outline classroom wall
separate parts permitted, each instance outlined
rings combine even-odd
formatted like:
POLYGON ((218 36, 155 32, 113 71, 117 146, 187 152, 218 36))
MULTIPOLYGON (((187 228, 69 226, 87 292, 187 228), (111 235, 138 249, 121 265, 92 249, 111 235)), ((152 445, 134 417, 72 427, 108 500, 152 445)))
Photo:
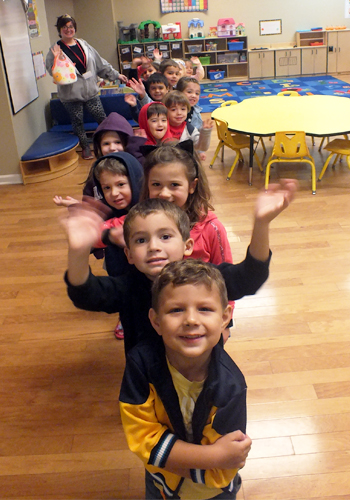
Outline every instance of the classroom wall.
POLYGON ((295 30, 308 29, 319 26, 325 27, 329 25, 344 25, 350 28, 350 19, 344 19, 345 0, 306 0, 296 0, 292 2, 277 0, 234 0, 208 0, 208 12, 201 12, 166 14, 162 15, 160 11, 160 0, 150 0, 143 2, 136 0, 113 0, 116 20, 120 20, 126 25, 133 23, 139 23, 148 19, 158 21, 162 24, 181 22, 182 36, 186 38, 188 34, 187 22, 196 17, 204 21, 204 28, 206 34, 210 26, 216 26, 218 19, 232 17, 236 23, 241 22, 245 23, 249 45, 259 45, 291 42, 295 41, 295 30), (282 19, 282 35, 259 36, 259 20, 270 20, 273 19, 282 19))

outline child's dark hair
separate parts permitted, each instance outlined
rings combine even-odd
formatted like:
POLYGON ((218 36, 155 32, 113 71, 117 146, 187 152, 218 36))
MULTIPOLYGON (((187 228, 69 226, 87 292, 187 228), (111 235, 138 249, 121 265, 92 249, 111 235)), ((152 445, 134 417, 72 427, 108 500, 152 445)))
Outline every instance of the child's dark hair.
POLYGON ((159 67, 159 72, 163 74, 168 67, 174 67, 180 69, 179 66, 179 65, 175 60, 171 59, 164 59, 166 60, 162 60, 159 67))
POLYGON ((180 78, 176 86, 176 89, 181 92, 185 92, 184 91, 190 83, 192 83, 198 85, 200 89, 200 84, 196 78, 187 76, 185 76, 180 78))
POLYGON ((132 225, 136 217, 139 216, 144 219, 149 215, 161 212, 174 222, 178 229, 184 242, 190 238, 190 223, 187 214, 173 203, 169 202, 169 201, 157 198, 151 199, 150 198, 138 203, 131 208, 126 217, 124 223, 123 230, 125 243, 128 248, 130 248, 130 240, 132 225))
POLYGON ((162 103, 158 102, 154 102, 150 104, 147 109, 147 119, 148 119, 152 116, 156 115, 158 116, 163 114, 166 116, 168 115, 168 111, 166 106, 162 103))
POLYGON ((67 14, 65 14, 57 18, 56 26, 58 33, 61 39, 60 31, 68 22, 72 22, 72 23, 76 32, 77 28, 77 26, 76 22, 74 18, 67 14))
POLYGON ((105 134, 114 133, 112 132, 117 133, 119 137, 123 147, 124 151, 127 145, 128 139, 128 135, 124 133, 119 131, 111 130, 100 130, 93 135, 93 143, 94 153, 96 158, 100 158, 102 156, 101 143, 105 134))
POLYGON ((191 110, 191 106, 188 99, 184 93, 179 91, 180 90, 174 90, 169 92, 163 97, 163 102, 167 108, 169 108, 177 104, 184 105, 186 105, 189 112, 191 110))
POLYGON ((148 181, 151 169, 157 165, 167 165, 171 163, 181 163, 184 167, 186 176, 189 184, 198 179, 194 192, 189 194, 183 209, 187 214, 190 221, 191 227, 197 222, 203 219, 207 216, 209 210, 214 210, 210 202, 211 195, 208 180, 204 170, 196 153, 192 154, 177 145, 163 144, 147 155, 144 165, 144 178, 143 185, 140 196, 140 200, 146 200, 149 196, 148 181))
POLYGON ((149 88, 152 83, 155 84, 159 84, 163 83, 167 89, 169 87, 169 83, 166 77, 161 73, 154 73, 152 74, 151 74, 144 84, 147 92, 149 92, 149 88))
POLYGON ((227 307, 228 302, 226 286, 222 275, 218 269, 212 265, 196 259, 187 259, 168 263, 162 270, 155 280, 152 286, 152 307, 157 313, 159 310, 161 293, 168 284, 177 287, 187 285, 203 285, 211 292, 214 286, 217 286, 223 310, 227 307))
POLYGON ((127 169, 124 164, 115 158, 107 157, 99 161, 95 166, 93 172, 98 181, 100 181, 101 174, 106 171, 111 173, 125 176, 129 177, 127 169))

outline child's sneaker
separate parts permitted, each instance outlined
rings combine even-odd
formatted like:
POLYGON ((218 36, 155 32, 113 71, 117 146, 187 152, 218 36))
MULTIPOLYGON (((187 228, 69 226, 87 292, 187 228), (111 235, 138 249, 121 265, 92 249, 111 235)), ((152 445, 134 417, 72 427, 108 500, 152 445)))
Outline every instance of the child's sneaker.
POLYGON ((118 321, 118 323, 115 328, 114 333, 116 338, 120 340, 123 340, 124 338, 124 332, 123 327, 120 321, 118 321))

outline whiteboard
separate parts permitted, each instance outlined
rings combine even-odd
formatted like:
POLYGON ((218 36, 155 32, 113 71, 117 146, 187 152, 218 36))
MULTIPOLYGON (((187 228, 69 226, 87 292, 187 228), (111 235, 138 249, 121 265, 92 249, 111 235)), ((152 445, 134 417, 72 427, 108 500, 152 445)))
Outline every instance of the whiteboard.
POLYGON ((282 32, 282 20, 280 19, 276 19, 274 20, 265 20, 259 21, 259 28, 260 36, 263 35, 270 35, 281 34, 282 32))
POLYGON ((38 91, 29 36, 26 15, 23 7, 22 0, 0 1, 0 35, 2 54, 6 71, 7 82, 12 103, 13 113, 15 114, 39 96, 38 91))

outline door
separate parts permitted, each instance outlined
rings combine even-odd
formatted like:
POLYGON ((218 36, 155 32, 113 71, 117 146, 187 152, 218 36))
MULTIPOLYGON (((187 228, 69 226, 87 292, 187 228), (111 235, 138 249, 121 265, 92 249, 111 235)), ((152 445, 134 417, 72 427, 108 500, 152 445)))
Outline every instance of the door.
POLYGON ((350 71, 350 31, 345 31, 343 32, 337 32, 338 38, 337 64, 337 72, 346 72, 350 71))
POLYGON ((275 72, 274 63, 274 51, 266 51, 261 53, 261 74, 262 78, 270 78, 274 77, 275 72))
POLYGON ((261 78, 262 74, 261 63, 261 52, 256 51, 254 52, 249 52, 249 78, 253 79, 256 78, 261 78))

